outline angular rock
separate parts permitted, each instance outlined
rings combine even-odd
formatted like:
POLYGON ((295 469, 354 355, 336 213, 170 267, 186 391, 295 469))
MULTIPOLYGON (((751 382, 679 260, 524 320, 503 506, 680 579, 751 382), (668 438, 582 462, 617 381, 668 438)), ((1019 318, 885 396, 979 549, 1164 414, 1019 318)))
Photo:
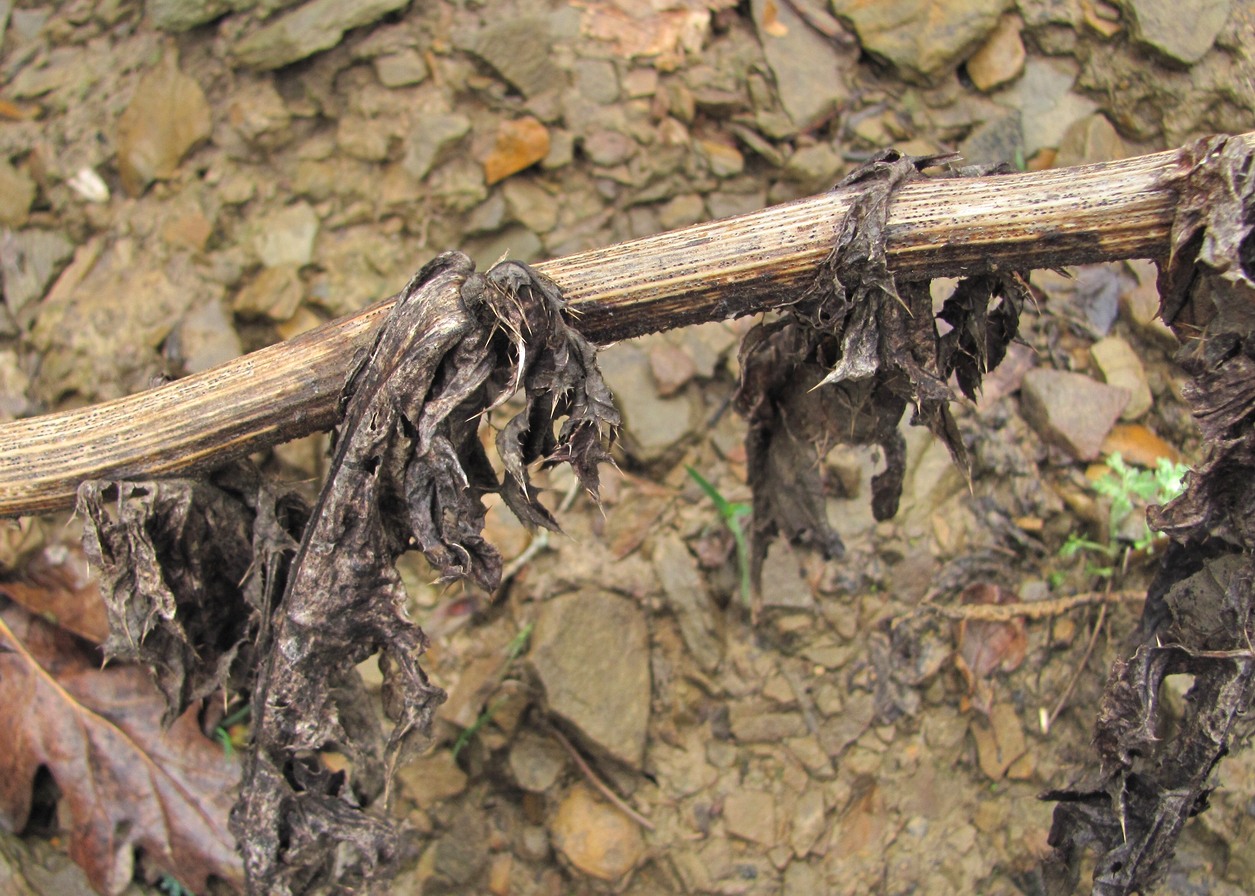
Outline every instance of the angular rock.
POLYGON ((1117 336, 1110 336, 1096 342, 1091 348, 1091 355, 1108 385, 1124 389, 1129 393, 1130 398, 1120 418, 1127 421, 1139 419, 1149 410, 1153 401, 1145 370, 1138 355, 1127 341, 1117 336))
POLYGON ((212 21, 217 18, 245 5, 239 0, 147 0, 145 7, 146 14, 154 26, 165 31, 178 32, 186 31, 212 21))
POLYGON ((26 173, 14 168, 7 158, 0 157, 0 226, 15 228, 19 228, 25 225, 36 193, 36 184, 26 173))
POLYGON ((743 155, 735 147, 725 143, 709 140, 698 140, 695 145, 698 153, 705 161, 712 174, 720 178, 729 178, 741 174, 744 169, 745 163, 743 155))
POLYGON ((1065 133, 1073 123, 1093 113, 1097 107, 1094 102, 1072 91, 1078 72, 1077 64, 1073 60, 1032 58, 1025 63, 1023 75, 1011 87, 998 93, 995 97, 996 102, 1010 109, 1020 111, 1025 155, 1027 159, 1043 148, 1054 148, 1059 146, 1065 133))
POLYGON ((602 880, 613 881, 627 875, 645 856, 645 845, 637 825, 616 808, 598 799, 584 783, 576 783, 566 795, 549 821, 549 829, 555 846, 580 872, 602 880))
POLYGON ((309 264, 312 258, 313 246, 319 227, 319 218, 312 206, 305 202, 298 202, 273 213, 257 222, 252 244, 257 256, 266 267, 277 267, 288 265, 299 267, 309 264))
POLYGON ((535 118, 527 116, 513 121, 504 121, 499 124, 493 147, 482 161, 486 184, 491 185, 529 167, 546 158, 550 148, 550 140, 547 128, 535 118))
POLYGON ((551 231, 556 226, 558 217, 558 200, 554 195, 531 179, 525 178, 514 178, 506 181, 502 186, 501 191, 509 217, 531 231, 542 234, 551 231))
POLYGON ((567 764, 567 754, 553 739, 530 730, 523 730, 516 738, 511 746, 509 754, 509 768, 516 784, 523 790, 535 793, 543 793, 553 785, 567 764))
POLYGON ((304 296, 304 287, 299 275, 297 265, 285 264, 274 267, 265 268, 236 295, 232 306, 235 313, 246 318, 263 318, 277 322, 289 320, 296 312, 304 296))
POLYGON ((1229 16, 1232 0, 1193 0, 1185 10, 1177 0, 1125 0, 1123 6, 1130 20, 1132 34, 1138 40, 1149 45, 1170 58, 1187 65, 1195 64, 1208 52, 1229 16))
POLYGON ((1093 460, 1098 456, 1103 441, 1128 403, 1129 391, 1101 383, 1081 374, 1038 367, 1026 374, 1021 388, 1022 410, 1025 418, 1044 440, 1079 460, 1093 460))
POLYGON ((167 52, 159 64, 142 78, 131 101, 119 119, 117 144, 118 168, 123 187, 129 195, 138 197, 153 180, 172 177, 186 152, 211 134, 211 113, 205 96, 197 82, 179 70, 177 53, 167 52))
POLYGON ((373 22, 409 4, 410 0, 311 0, 297 9, 285 14, 242 40, 235 48, 235 57, 244 65, 261 70, 276 69, 336 46, 347 31, 373 22))
POLYGON ((771 69, 781 106, 792 123, 794 132, 813 127, 831 115, 843 92, 840 86, 844 75, 857 62, 857 47, 840 49, 798 17, 789 4, 772 0, 754 0, 752 7, 753 18, 767 63, 771 69))
POLYGON ((989 36, 1010 4, 1007 0, 833 0, 833 10, 838 16, 852 24, 864 49, 889 61, 905 79, 923 83, 931 82, 952 71, 989 36))
POLYGON ((467 48, 495 70, 508 82, 526 97, 531 98, 550 90, 560 89, 566 85, 566 75, 553 59, 554 43, 549 18, 537 16, 510 16, 500 18, 477 33, 467 48))
POLYGON ((723 818, 725 827, 730 835, 768 847, 776 846, 776 808, 774 796, 770 793, 756 790, 738 790, 731 793, 725 798, 723 806, 723 818))
POLYGON ((980 48, 967 60, 966 70, 974 85, 981 91, 988 92, 1009 82, 1020 74, 1025 64, 1026 52, 1021 36, 1021 24, 1015 16, 1004 16, 980 48))
POLYGON ((606 105, 616 102, 620 94, 619 82, 614 65, 609 59, 578 59, 575 63, 573 71, 574 89, 587 99, 597 104, 606 105))
POLYGON ((660 458, 690 431, 692 407, 686 397, 660 398, 648 370, 648 359, 639 342, 635 343, 622 342, 601 353, 599 359, 602 371, 624 418, 624 444, 634 453, 646 460, 660 458))
POLYGON ((1054 163, 1054 167, 1066 167, 1114 160, 1124 158, 1130 154, 1127 146, 1106 116, 1096 113, 1073 123, 1063 135, 1054 163))
POLYGON ((393 88, 413 85, 420 83, 428 77, 429 73, 427 65, 418 51, 412 48, 403 48, 395 52, 377 56, 373 61, 376 76, 383 86, 393 88))
MULTIPOLYGON (((73 244, 60 232, 29 229, 18 232, 0 235, 0 276, 3 282, 4 302, 15 316, 31 301, 42 296, 53 276, 71 256, 74 250, 73 244)), ((5 187, 0 182, 0 196, 4 196, 5 187)), ((0 223, 6 223, 0 215, 0 223)))
POLYGON ((182 320, 167 344, 167 352, 180 360, 184 372, 188 374, 198 373, 219 365, 243 354, 242 344, 220 302, 212 301, 203 304, 187 313, 182 320))
POLYGON ((617 760, 638 769, 643 761, 650 707, 650 676, 647 626, 642 611, 631 601, 603 591, 592 590, 578 594, 564 595, 545 602, 538 616, 529 657, 547 697, 549 709, 581 732, 591 742, 617 760))
POLYGON ((1020 111, 1012 110, 1001 116, 988 120, 972 131, 959 147, 965 164, 982 165, 996 165, 1012 161, 1024 155, 1024 142, 1020 111))
POLYGON ((453 758, 450 750, 440 749, 411 760, 397 769, 397 779, 405 796, 424 809, 428 809, 463 792, 466 787, 468 778, 453 758))
POLYGON ((413 129, 405 141, 406 153, 401 163, 406 173, 418 181, 425 178, 434 165, 445 160, 446 151, 470 131, 471 123, 468 117, 460 113, 429 113, 422 116, 420 124, 413 129))
POLYGON ((653 547, 653 567, 666 596, 668 605, 674 614, 685 642, 700 666, 707 672, 714 671, 722 657, 721 617, 716 611, 704 581, 691 554, 677 535, 671 534, 660 537, 653 547))

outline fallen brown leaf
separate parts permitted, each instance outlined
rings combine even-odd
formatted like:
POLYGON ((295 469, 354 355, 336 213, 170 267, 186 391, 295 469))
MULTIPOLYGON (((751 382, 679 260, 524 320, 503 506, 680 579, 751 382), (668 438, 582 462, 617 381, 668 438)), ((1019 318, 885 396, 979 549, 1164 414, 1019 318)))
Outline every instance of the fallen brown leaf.
POLYGON ((166 731, 159 725, 166 704, 144 671, 130 665, 100 669, 98 652, 64 631, 12 604, 0 611, 0 709, 8 722, 0 731, 0 822, 7 831, 20 832, 29 821, 34 777, 43 766, 55 780, 70 818, 69 856, 82 867, 98 892, 120 894, 133 879, 136 850, 142 850, 147 863, 195 891, 203 891, 212 876, 240 886, 243 878, 241 862, 226 823, 240 775, 239 763, 202 734, 193 709, 183 715, 166 731))

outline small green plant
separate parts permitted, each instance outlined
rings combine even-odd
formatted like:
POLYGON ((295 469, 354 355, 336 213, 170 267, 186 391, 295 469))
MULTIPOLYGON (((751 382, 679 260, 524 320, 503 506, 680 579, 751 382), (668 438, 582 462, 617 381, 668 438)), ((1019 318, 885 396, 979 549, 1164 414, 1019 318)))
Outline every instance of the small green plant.
MULTIPOLYGON (((452 758, 456 760, 461 750, 465 748, 482 728, 492 719, 501 706, 505 704, 507 698, 501 697, 484 708, 472 723, 459 734, 452 749, 452 758)), ((506 658, 497 679, 498 684, 503 680, 513 664, 526 648, 534 627, 534 622, 528 622, 510 641, 505 650, 506 658)))
POLYGON ((1106 542, 1098 542, 1073 533, 1060 550, 1060 557, 1069 559, 1084 551, 1106 559, 1107 565, 1090 565, 1089 572, 1106 578, 1111 577, 1121 556, 1130 551, 1152 551, 1157 536, 1145 521, 1145 508, 1150 505, 1168 503, 1184 491, 1184 478, 1190 467, 1160 457, 1155 470, 1145 470, 1127 465, 1119 453, 1114 453, 1107 458, 1108 471, 1090 485, 1095 492, 1109 500, 1108 530, 1106 542), (1132 533, 1128 524, 1136 512, 1141 514, 1140 530, 1134 524, 1132 533))
POLYGON ((687 472, 707 497, 713 502, 720 517, 734 539, 740 576, 740 588, 743 604, 748 607, 751 601, 751 583, 748 542, 742 522, 751 512, 751 506, 746 503, 728 501, 713 485, 691 466, 686 465, 687 472))
POLYGON ((168 874, 163 874, 157 884, 158 889, 169 896, 194 896, 194 893, 186 888, 176 879, 168 874))
POLYGON ((251 714, 251 707, 246 704, 225 717, 221 721, 215 728, 213 734, 215 739, 219 742, 228 758, 233 756, 237 748, 243 746, 244 738, 232 733, 232 728, 248 720, 251 714))

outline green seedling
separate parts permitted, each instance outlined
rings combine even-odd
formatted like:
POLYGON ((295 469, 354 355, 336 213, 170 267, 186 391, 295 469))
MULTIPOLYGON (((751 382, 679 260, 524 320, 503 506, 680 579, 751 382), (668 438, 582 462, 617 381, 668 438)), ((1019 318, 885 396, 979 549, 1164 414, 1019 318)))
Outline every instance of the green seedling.
POLYGON ((751 506, 746 503, 728 501, 713 485, 691 466, 686 465, 687 472, 703 492, 714 504, 724 524, 732 535, 735 543, 740 580, 741 597, 744 605, 748 607, 751 602, 751 581, 748 542, 742 523, 751 513, 751 506))
POLYGON ((1109 471, 1091 484, 1093 490, 1110 501, 1107 538, 1104 544, 1073 533, 1060 550, 1060 557, 1069 559, 1082 552, 1098 555, 1108 561, 1106 565, 1090 565, 1091 573, 1107 578, 1114 575, 1117 561, 1128 551, 1153 551, 1157 536, 1145 521, 1145 508, 1150 505, 1167 503, 1184 492, 1184 478, 1190 467, 1161 458, 1154 470, 1144 470, 1127 465, 1119 453, 1113 453, 1106 461, 1109 471), (1126 523, 1136 512, 1142 515, 1140 532, 1130 537, 1126 523))
MULTIPOLYGON (((461 732, 456 740, 452 749, 452 757, 455 761, 462 749, 466 747, 481 729, 490 721, 505 702, 507 698, 503 697, 494 701, 485 708, 470 725, 461 732)), ((506 660, 497 678, 497 685, 504 679, 514 662, 525 651, 534 627, 534 622, 528 622, 508 643, 505 650, 506 660)))
POLYGON ((163 874, 157 885, 158 889, 169 896, 194 896, 193 892, 185 887, 176 879, 168 874, 163 874))
POLYGON ((232 734, 231 729, 235 726, 246 721, 251 716, 251 706, 245 705, 229 715, 223 718, 213 733, 214 739, 218 741, 222 747, 226 756, 230 759, 234 754, 236 749, 243 746, 243 738, 238 738, 232 734))

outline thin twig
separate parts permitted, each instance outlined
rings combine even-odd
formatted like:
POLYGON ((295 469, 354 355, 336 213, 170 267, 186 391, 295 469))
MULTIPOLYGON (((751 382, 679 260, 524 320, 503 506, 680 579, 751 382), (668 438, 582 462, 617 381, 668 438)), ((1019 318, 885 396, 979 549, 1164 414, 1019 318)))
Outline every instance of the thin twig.
POLYGON ((1051 728, 1064 708, 1090 659, 1103 625, 1109 603, 1103 602, 1100 606, 1099 614, 1081 660, 1077 666, 1065 690, 1050 713, 1041 717, 1042 734, 1048 734, 1051 728))
POLYGON ((1144 590, 1124 590, 1111 592, 1087 592, 1049 600, 998 604, 975 604, 954 606, 926 603, 919 606, 917 611, 930 611, 951 619, 963 621, 1009 622, 1019 618, 1034 620, 1054 618, 1080 606, 1143 601, 1146 597, 1144 590))
POLYGON ((596 774, 576 749, 564 735, 555 728, 550 727, 550 732, 557 742, 565 749, 587 780, 608 800, 636 823, 647 830, 652 831, 656 830, 655 825, 635 810, 616 794, 596 774))

